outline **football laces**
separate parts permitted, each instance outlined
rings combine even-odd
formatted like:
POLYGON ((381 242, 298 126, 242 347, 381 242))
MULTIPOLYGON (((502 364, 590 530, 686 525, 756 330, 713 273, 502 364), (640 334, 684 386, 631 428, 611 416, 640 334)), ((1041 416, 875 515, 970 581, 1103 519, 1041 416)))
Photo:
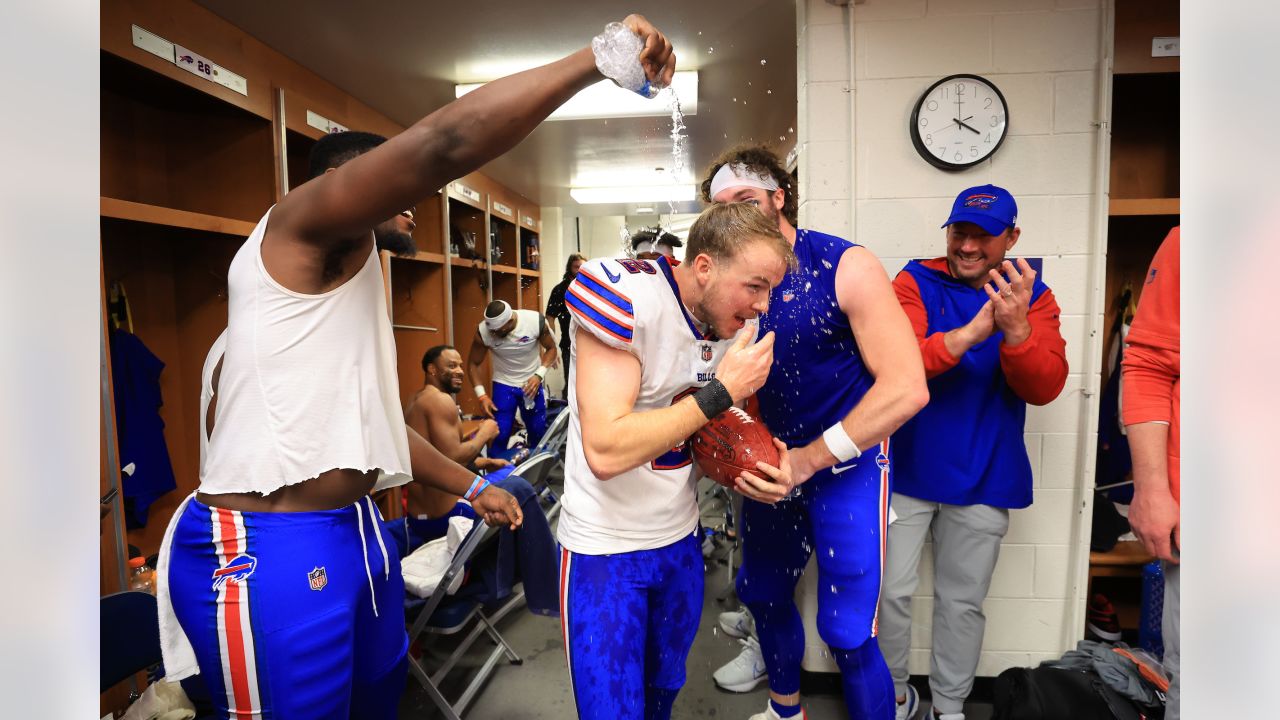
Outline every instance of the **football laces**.
POLYGON ((732 405, 728 410, 735 415, 745 423, 750 424, 754 422, 750 414, 741 408, 732 405))

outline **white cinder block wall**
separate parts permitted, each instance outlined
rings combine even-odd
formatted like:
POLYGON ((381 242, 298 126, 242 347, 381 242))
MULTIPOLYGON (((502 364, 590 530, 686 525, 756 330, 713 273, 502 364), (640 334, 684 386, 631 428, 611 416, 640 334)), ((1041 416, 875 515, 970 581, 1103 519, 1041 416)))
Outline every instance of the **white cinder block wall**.
MULTIPOLYGON (((1025 437, 1036 480, 1033 507, 1014 512, 985 608, 988 622, 979 675, 993 675, 1010 666, 1035 664, 1073 646, 1081 631, 1087 558, 1089 494, 1082 489, 1091 485, 1097 408, 1096 390, 1099 349, 1103 242, 1100 214, 1105 213, 1105 180, 1099 173, 1098 127, 1099 67, 1106 8, 1091 0, 870 0, 843 9, 820 0, 797 0, 801 225, 852 238, 879 255, 891 277, 910 259, 944 254, 942 224, 958 191, 988 181, 1008 188, 1018 199, 1022 232, 1015 254, 1044 257, 1044 278, 1059 300, 1071 374, 1058 401, 1029 411, 1025 437), (992 160, 959 174, 936 170, 917 155, 908 136, 909 115, 920 94, 934 81, 957 72, 984 76, 1000 87, 1010 107, 1010 135, 992 160)), ((928 674, 933 584, 924 578, 913 601, 912 674, 928 674)), ((932 574, 932 556, 926 549, 922 573, 932 574)))

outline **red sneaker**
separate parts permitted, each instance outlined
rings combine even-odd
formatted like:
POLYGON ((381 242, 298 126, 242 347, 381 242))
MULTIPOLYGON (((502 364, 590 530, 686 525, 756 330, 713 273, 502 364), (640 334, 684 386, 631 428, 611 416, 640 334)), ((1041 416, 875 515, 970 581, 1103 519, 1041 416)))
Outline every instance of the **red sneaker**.
POLYGON ((1117 614, 1111 602, 1103 594, 1095 594, 1088 605, 1087 614, 1087 631, 1102 640, 1110 642, 1118 642, 1121 638, 1121 631, 1117 614))

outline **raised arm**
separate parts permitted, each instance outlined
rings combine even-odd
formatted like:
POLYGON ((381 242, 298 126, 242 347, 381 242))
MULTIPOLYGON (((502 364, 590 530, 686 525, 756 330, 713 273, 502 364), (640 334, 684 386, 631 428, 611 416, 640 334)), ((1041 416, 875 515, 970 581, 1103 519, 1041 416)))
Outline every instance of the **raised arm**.
MULTIPOLYGON (((864 451, 888 437, 927 404, 928 392, 919 343, 880 262, 865 248, 855 247, 844 251, 836 271, 836 293, 841 308, 848 318, 863 361, 875 380, 861 400, 842 421, 845 431, 859 450, 864 451)), ((796 483, 806 479, 818 470, 834 465, 838 461, 820 436, 808 445, 792 453, 793 474, 796 483)))
MULTIPOLYGON (((579 91, 601 78, 589 46, 560 60, 488 83, 434 112, 375 149, 288 193, 273 210, 266 242, 304 243, 327 246, 355 239, 429 195, 449 181, 473 171, 514 147, 553 111, 579 91)), ((644 18, 634 14, 623 21, 645 41, 640 60, 650 80, 668 85, 675 69, 675 57, 666 38, 644 18)))

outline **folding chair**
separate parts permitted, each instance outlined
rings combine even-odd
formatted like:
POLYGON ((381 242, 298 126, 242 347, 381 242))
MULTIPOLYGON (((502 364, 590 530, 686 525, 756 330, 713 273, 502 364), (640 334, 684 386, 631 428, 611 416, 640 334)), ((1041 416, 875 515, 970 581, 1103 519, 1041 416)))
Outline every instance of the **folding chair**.
POLYGON ((560 510, 559 498, 550 486, 549 480, 553 470, 557 467, 562 467, 562 458, 548 451, 539 451, 528 458, 514 469, 512 474, 525 479, 538 494, 540 501, 547 503, 544 512, 548 521, 553 520, 560 510))
MULTIPOLYGON (((100 600, 100 692, 104 692, 141 671, 150 670, 160 665, 162 659, 159 635, 157 601, 149 592, 127 591, 103 596, 100 600)), ((134 691, 130 700, 137 699, 134 691)))
POLYGON ((538 445, 533 448, 530 456, 543 452, 550 452, 563 460, 568 437, 569 411, 566 407, 552 420, 538 445))
POLYGON ((440 667, 430 675, 419 659, 409 655, 410 673, 419 681, 446 719, 457 720, 493 672, 499 660, 505 655, 511 664, 520 665, 523 661, 495 628, 495 624, 524 599, 523 591, 516 593, 494 614, 486 614, 480 602, 473 598, 448 595, 448 589, 456 577, 465 571, 465 565, 483 546, 496 538, 498 528, 486 526, 479 519, 459 546, 447 570, 429 597, 424 600, 410 595, 406 595, 406 614, 411 620, 409 635, 410 643, 419 638, 424 652, 430 644, 429 635, 454 635, 470 627, 470 631, 440 667), (452 705, 440 691, 440 684, 481 635, 487 633, 495 646, 469 684, 452 705))

